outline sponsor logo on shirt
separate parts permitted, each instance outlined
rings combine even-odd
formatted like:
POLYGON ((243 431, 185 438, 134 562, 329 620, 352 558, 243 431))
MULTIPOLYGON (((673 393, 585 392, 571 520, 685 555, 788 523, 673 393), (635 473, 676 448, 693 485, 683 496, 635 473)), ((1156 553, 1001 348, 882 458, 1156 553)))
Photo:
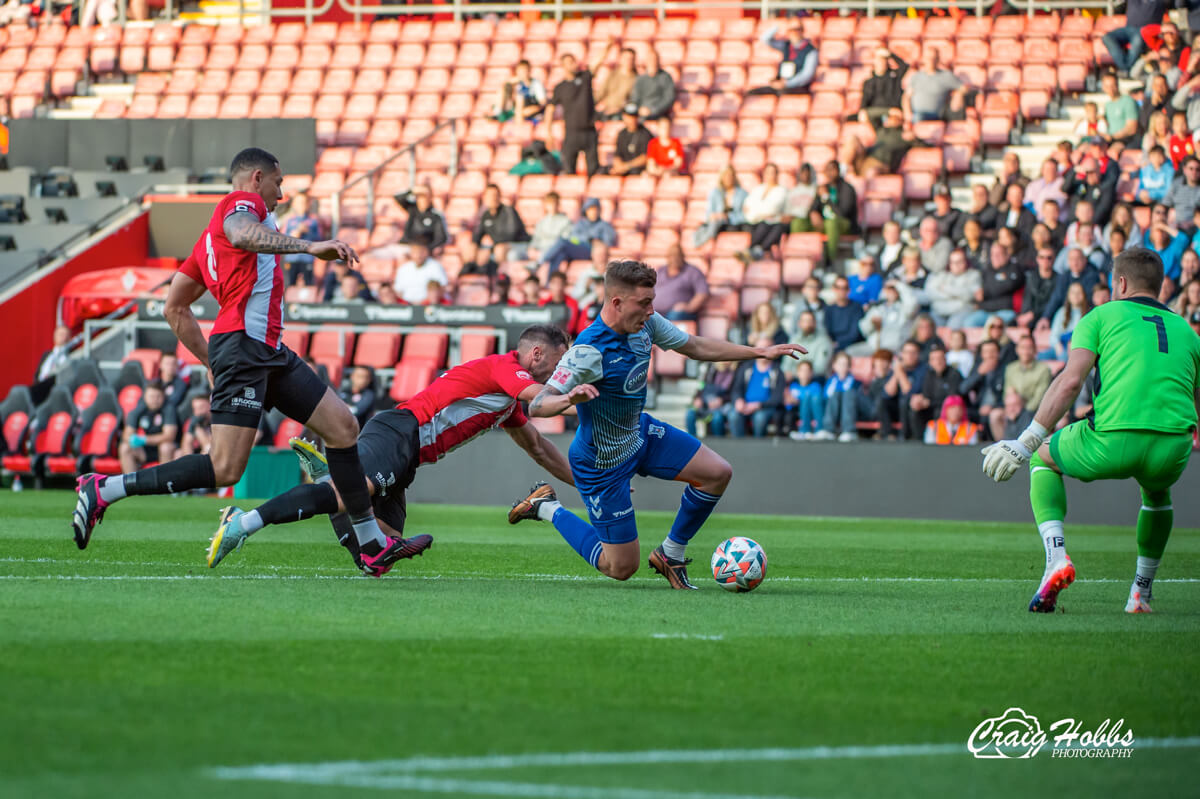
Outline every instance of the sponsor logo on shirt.
POLYGON ((527 380, 533 380, 533 379, 530 373, 524 370, 519 370, 516 372, 516 376, 522 379, 527 380))
POLYGON ((624 385, 624 391, 628 394, 633 394, 641 391, 645 388, 648 376, 649 360, 645 360, 633 367, 627 375, 624 385))
POLYGON ((566 369, 562 369, 560 368, 555 371, 550 381, 563 385, 569 382, 572 373, 566 369))

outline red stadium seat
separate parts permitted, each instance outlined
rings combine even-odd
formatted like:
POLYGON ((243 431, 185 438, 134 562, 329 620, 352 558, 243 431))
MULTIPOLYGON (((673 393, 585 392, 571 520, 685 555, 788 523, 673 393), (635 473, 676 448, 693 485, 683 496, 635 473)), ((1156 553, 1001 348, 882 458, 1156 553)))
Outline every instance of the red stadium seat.
POLYGON ((368 366, 378 369, 392 367, 396 362, 400 349, 401 335, 396 333, 374 332, 369 331, 359 334, 354 361, 355 365, 362 366, 368 366))
POLYGON ((272 446, 276 449, 288 449, 290 438, 303 437, 305 428, 304 424, 284 416, 275 432, 272 442, 272 446))
POLYGON ((340 326, 328 325, 312 334, 309 349, 309 355, 315 360, 322 362, 334 361, 344 367, 350 363, 354 350, 356 335, 348 329, 340 326))
POLYGON ((448 337, 447 333, 426 331, 412 333, 405 336, 402 358, 404 362, 419 361, 425 361, 439 367, 445 363, 448 347, 448 337))
POLYGON ((389 396, 396 402, 406 402, 429 385, 437 375, 438 367, 429 361, 402 361, 396 365, 392 383, 389 390, 389 396))

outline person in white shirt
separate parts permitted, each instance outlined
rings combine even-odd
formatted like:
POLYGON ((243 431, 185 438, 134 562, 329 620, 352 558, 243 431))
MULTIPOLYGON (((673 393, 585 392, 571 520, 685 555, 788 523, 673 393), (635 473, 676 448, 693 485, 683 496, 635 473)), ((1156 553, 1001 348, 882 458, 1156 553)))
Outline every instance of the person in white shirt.
POLYGON ((53 330, 53 347, 43 354, 37 369, 35 382, 40 382, 52 379, 69 362, 69 346, 70 332, 67 327, 60 325, 53 330))
POLYGON ((778 182, 778 169, 774 164, 768 163, 763 170, 760 184, 749 191, 743 206, 743 214, 746 220, 751 226, 751 240, 748 252, 741 253, 740 257, 745 261, 760 260, 768 250, 780 243, 786 227, 783 223, 788 191, 778 182))
POLYGON ((449 283, 442 265, 430 256, 428 245, 424 241, 411 245, 411 260, 401 265, 397 270, 393 285, 394 290, 403 302, 415 305, 424 304, 427 298, 429 282, 436 282, 444 287, 449 283))

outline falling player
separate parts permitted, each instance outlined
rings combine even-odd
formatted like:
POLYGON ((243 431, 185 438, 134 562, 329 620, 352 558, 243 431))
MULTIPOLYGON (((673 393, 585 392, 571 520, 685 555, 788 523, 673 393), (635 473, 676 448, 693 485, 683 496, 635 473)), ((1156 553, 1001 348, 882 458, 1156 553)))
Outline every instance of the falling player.
POLYGON ((310 242, 279 233, 273 211, 281 197, 282 173, 277 158, 260 148, 247 148, 236 155, 231 165, 232 192, 219 201, 205 233, 172 281, 163 312, 177 337, 213 375, 211 453, 190 455, 146 469, 118 476, 82 475, 77 482, 78 499, 71 523, 78 548, 83 549, 109 506, 127 496, 161 494, 233 485, 243 474, 264 409, 274 407, 325 437, 332 479, 342 490, 364 558, 375 574, 385 573, 404 552, 403 540, 385 537, 375 520, 357 450, 358 423, 345 403, 281 340, 284 287, 279 254, 305 253, 324 260, 358 260, 352 248, 338 240, 310 242), (189 307, 208 289, 221 306, 209 340, 205 338, 189 307))
MULTIPOLYGON (((420 465, 433 463, 491 429, 500 427, 537 463, 563 482, 573 483, 567 459, 532 426, 519 405, 536 397, 568 346, 564 332, 556 326, 534 325, 522 331, 516 351, 484 357, 452 368, 407 402, 370 418, 357 440, 366 475, 366 490, 371 493, 378 518, 395 536, 401 536, 406 520, 405 492, 420 465)), ((300 485, 252 510, 225 509, 209 550, 208 563, 211 568, 265 525, 295 522, 316 515, 329 514, 340 542, 349 549, 359 567, 368 570, 360 559, 354 536, 350 535, 337 490, 327 482, 328 469, 321 455, 310 443, 293 438, 292 445, 314 483, 300 485)), ((581 386, 562 396, 551 406, 560 410, 596 393, 592 386, 581 386)), ((433 542, 429 535, 420 535, 406 540, 405 558, 421 553, 433 542)))
POLYGON ((1031 424, 1017 439, 998 442, 984 449, 983 471, 997 482, 1009 480, 1027 461, 1031 463, 1030 488, 1031 504, 1047 555, 1043 579, 1028 608, 1033 612, 1054 612, 1058 594, 1075 580, 1075 568, 1065 549, 1063 522, 1067 511, 1063 475, 1087 482, 1102 479, 1135 479, 1141 489, 1142 502, 1137 523, 1138 554, 1136 572, 1125 609, 1130 613, 1151 613, 1152 584, 1172 528, 1173 514, 1170 489, 1180 478, 1189 460, 1200 401, 1200 339, 1185 320, 1157 301, 1164 277, 1160 256, 1147 249, 1135 248, 1122 252, 1113 263, 1113 301, 1093 309, 1080 320, 1072 334, 1067 365, 1048 389, 1031 424), (1096 367, 1093 415, 1046 437, 1073 404, 1086 376, 1096 367))
POLYGON ((592 524, 588 524, 561 506, 550 486, 540 482, 509 514, 510 524, 525 519, 548 520, 580 556, 605 575, 623 581, 636 573, 641 557, 630 487, 634 474, 687 483, 671 532, 649 557, 649 564, 676 589, 692 589, 686 570, 685 547, 712 512, 732 477, 731 466, 721 457, 694 437, 643 413, 652 344, 702 361, 736 361, 801 354, 806 350, 792 343, 755 348, 687 334, 653 311, 657 274, 642 262, 623 260, 610 263, 605 275, 605 302, 596 320, 582 332, 530 406, 531 416, 550 416, 562 411, 564 397, 578 406, 580 425, 568 452, 571 470, 592 524), (591 384, 599 393, 593 400, 575 392, 591 384))

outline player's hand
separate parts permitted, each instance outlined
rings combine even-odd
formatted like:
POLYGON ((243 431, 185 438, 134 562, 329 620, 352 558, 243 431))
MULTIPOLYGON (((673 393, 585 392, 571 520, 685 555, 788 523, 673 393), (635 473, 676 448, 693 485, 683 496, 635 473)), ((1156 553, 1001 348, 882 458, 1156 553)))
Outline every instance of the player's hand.
POLYGON ((582 384, 574 388, 566 395, 571 405, 578 405, 596 398, 599 393, 595 386, 590 384, 582 384))
POLYGON ((788 343, 784 343, 762 348, 754 348, 758 356, 770 360, 777 360, 787 355, 799 361, 799 356, 808 352, 805 348, 799 345, 788 343))
POLYGON ((323 260, 342 260, 353 266, 360 259, 354 249, 344 242, 337 240, 327 240, 310 243, 307 249, 307 253, 323 260))
POLYGON ((983 472, 997 483, 1007 481, 1021 468, 1026 464, 1031 456, 1031 452, 1019 440, 1004 440, 983 448, 982 453, 984 455, 983 472))

